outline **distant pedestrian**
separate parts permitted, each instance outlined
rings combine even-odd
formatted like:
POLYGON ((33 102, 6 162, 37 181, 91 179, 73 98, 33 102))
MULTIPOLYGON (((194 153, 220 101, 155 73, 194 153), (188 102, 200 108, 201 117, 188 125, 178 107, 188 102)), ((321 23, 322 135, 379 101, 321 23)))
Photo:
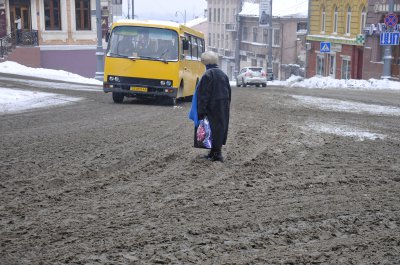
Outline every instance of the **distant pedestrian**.
POLYGON ((21 39, 22 30, 22 26, 21 17, 19 16, 17 16, 17 19, 15 21, 17 31, 16 32, 16 43, 19 44, 21 39))
POLYGON ((190 118, 195 121, 195 127, 198 127, 198 122, 197 121, 207 117, 210 123, 212 142, 212 148, 206 158, 212 161, 218 161, 223 162, 223 158, 221 150, 222 146, 226 144, 228 131, 230 111, 231 93, 231 89, 228 77, 222 70, 218 68, 218 55, 210 50, 201 55, 201 60, 204 65, 206 65, 206 71, 202 77, 197 87, 193 98, 191 111, 189 115, 190 118))

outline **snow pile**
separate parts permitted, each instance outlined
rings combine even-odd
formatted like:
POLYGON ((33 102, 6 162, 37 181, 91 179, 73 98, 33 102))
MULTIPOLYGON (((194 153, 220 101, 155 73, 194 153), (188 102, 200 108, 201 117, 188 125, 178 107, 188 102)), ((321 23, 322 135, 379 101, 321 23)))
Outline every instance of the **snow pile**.
POLYGON ((63 81, 78 83, 97 85, 102 85, 101 81, 94 79, 82 77, 82 76, 61 70, 57 70, 40 68, 33 68, 22 65, 12 61, 7 61, 0 64, 0 73, 4 73, 20 75, 43 78, 48 79, 63 81))
POLYGON ((373 133, 366 130, 355 128, 349 126, 341 125, 333 124, 335 125, 327 124, 309 124, 308 126, 303 129, 308 130, 310 130, 315 131, 321 133, 333 134, 335 135, 354 138, 356 141, 373 140, 377 140, 384 139, 388 136, 378 133, 373 133))
POLYGON ((385 80, 369 79, 371 80, 359 80, 351 79, 347 80, 343 79, 335 79, 331 77, 314 77, 307 79, 297 76, 292 76, 285 81, 273 81, 271 85, 281 85, 289 87, 315 88, 325 89, 326 88, 352 89, 367 90, 379 90, 383 89, 394 90, 400 90, 400 82, 385 80))
POLYGON ((56 105, 62 105, 71 104, 78 101, 83 100, 83 98, 70 97, 62 95, 50 93, 46 93, 33 91, 20 90, 4 88, 0 88, 0 115, 2 114, 25 111, 29 109, 34 109, 48 107, 56 105))
POLYGON ((385 106, 373 104, 368 104, 351 101, 348 101, 333 99, 309 96, 301 96, 293 95, 292 97, 298 100, 303 105, 328 111, 346 112, 353 113, 366 113, 375 115, 379 115, 400 116, 400 108, 392 106, 385 106))

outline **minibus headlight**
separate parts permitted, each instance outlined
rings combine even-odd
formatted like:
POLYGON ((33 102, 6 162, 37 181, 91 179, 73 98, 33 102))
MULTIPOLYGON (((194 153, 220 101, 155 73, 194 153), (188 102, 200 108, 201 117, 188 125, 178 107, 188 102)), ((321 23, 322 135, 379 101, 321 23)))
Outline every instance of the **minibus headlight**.
POLYGON ((115 77, 115 81, 118 82, 120 82, 120 78, 119 77, 115 77))
POLYGON ((169 88, 172 84, 172 82, 170 81, 166 81, 166 84, 169 88))
POLYGON ((109 81, 113 82, 114 81, 114 77, 113 76, 109 76, 109 81))
POLYGON ((165 86, 166 82, 162 80, 163 81, 160 81, 161 86, 165 86))

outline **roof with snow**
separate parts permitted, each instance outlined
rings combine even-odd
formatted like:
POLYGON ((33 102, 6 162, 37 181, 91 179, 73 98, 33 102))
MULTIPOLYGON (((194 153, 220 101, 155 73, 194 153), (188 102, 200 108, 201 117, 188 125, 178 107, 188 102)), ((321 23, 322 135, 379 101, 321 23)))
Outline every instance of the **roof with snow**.
POLYGON ((187 22, 186 23, 185 25, 188 27, 193 27, 202 23, 207 22, 207 17, 201 17, 194 19, 187 22))
MULTIPOLYGON (((292 17, 303 18, 308 17, 308 0, 287 0, 285 1, 274 1, 272 4, 272 13, 273 17, 292 17)), ((243 2, 242 10, 239 14, 240 16, 251 17, 259 17, 259 4, 257 3, 243 2)))

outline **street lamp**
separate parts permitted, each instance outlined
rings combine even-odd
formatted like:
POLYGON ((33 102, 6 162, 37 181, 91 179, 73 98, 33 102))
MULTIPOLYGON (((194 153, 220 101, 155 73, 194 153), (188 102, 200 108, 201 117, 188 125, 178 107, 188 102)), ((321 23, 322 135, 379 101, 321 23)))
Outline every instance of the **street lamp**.
POLYGON ((178 13, 182 15, 184 20, 184 24, 186 24, 186 10, 184 10, 184 13, 180 12, 181 11, 176 11, 175 16, 176 18, 178 15, 178 13))

